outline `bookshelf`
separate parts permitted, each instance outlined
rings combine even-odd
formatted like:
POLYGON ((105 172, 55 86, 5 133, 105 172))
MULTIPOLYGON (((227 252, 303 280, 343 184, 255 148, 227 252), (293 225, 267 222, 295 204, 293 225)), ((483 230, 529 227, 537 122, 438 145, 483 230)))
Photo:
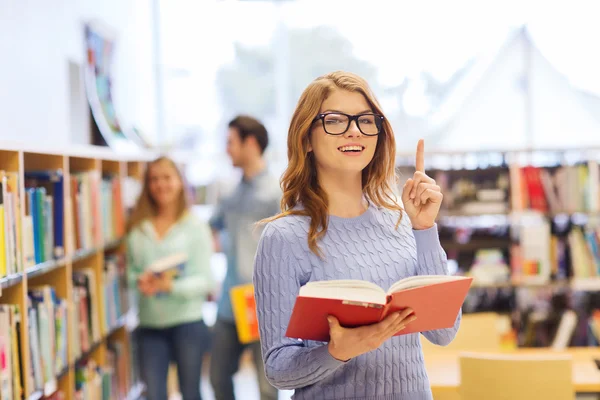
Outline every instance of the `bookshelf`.
POLYGON ((0 388, 10 388, 9 399, 59 399, 92 398, 131 399, 138 398, 142 389, 135 369, 133 344, 130 333, 138 321, 126 286, 124 256, 125 217, 135 199, 149 154, 121 156, 103 148, 73 147, 68 150, 62 149, 36 148, 32 145, 0 144, 0 357, 8 362, 0 366, 0 388))
MULTIPOLYGON (((576 310, 578 324, 571 332, 571 346, 597 346, 600 338, 600 324, 593 319, 600 320, 600 245, 600 148, 540 149, 521 149, 436 152, 426 152, 426 171, 442 187, 445 197, 438 220, 441 240, 456 273, 472 275, 475 279, 465 309, 472 311, 495 311, 511 315, 522 345, 547 345, 557 330, 561 316, 568 310, 576 310)), ((402 178, 410 177, 414 172, 414 153, 398 155, 397 165, 402 178)))

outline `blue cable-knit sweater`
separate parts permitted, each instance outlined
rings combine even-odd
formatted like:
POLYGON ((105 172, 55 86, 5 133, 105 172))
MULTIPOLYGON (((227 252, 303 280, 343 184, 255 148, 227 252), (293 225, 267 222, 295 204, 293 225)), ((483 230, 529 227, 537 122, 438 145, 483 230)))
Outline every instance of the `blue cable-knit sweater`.
MULTIPOLYGON (((404 213, 401 225, 395 230, 398 213, 371 205, 365 213, 354 218, 329 217, 329 226, 325 236, 318 243, 324 255, 322 260, 309 250, 307 241, 309 217, 289 216, 268 223, 264 229, 255 258, 254 281, 263 356, 267 378, 277 389, 295 389, 294 399, 308 399, 431 400, 432 396, 418 334, 401 335, 390 339, 377 349, 345 362, 338 361, 331 356, 326 343, 287 338, 285 334, 295 300, 301 286, 314 280, 358 279, 371 281, 386 290, 395 282, 407 276, 431 274, 447 274, 446 255, 439 242, 437 225, 427 230, 416 231, 412 229, 408 216, 404 213)), ((452 342, 460 323, 460 312, 453 328, 422 333, 428 340, 440 346, 452 342)))

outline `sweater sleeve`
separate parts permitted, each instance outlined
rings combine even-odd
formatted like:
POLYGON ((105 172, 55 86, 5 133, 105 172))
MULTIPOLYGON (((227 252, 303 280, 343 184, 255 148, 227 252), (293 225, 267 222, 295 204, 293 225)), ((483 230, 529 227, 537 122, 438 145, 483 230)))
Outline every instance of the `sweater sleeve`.
POLYGON ((311 385, 327 377, 345 363, 332 357, 326 344, 308 347, 302 341, 285 337, 292 310, 304 276, 300 266, 291 250, 291 246, 277 230, 270 223, 262 233, 255 258, 254 275, 255 297, 266 377, 275 388, 286 390, 292 390, 311 385))
POLYGON ((178 296, 189 298, 201 296, 205 296, 214 288, 214 281, 211 269, 212 243, 211 231, 207 223, 198 223, 193 225, 193 231, 189 234, 193 237, 190 241, 189 258, 186 266, 188 273, 185 277, 173 281, 172 294, 178 296))
MULTIPOLYGON (((437 224, 430 228, 423 230, 413 230, 416 243, 417 255, 417 275, 448 275, 447 260, 446 253, 442 247, 439 238, 437 224)), ((423 335, 431 342, 438 345, 445 346, 451 343, 455 336, 459 328, 462 315, 462 310, 460 310, 453 327, 442 329, 423 332, 423 335)))

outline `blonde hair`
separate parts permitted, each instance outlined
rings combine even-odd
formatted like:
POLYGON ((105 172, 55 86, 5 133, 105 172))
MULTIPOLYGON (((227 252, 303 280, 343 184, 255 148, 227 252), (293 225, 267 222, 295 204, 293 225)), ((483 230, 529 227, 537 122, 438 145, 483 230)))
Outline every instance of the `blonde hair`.
POLYGON ((184 216, 188 211, 190 207, 190 203, 186 191, 185 181, 183 176, 176 164, 173 160, 165 156, 161 156, 148 164, 144 174, 143 188, 134 208, 129 218, 127 230, 129 232, 139 225, 142 221, 157 214, 158 210, 157 204, 151 195, 149 187, 150 173, 152 166, 164 163, 168 165, 175 170, 176 174, 182 185, 177 204, 177 220, 184 216))
MULTIPOLYGON (((281 205, 282 213, 263 221, 268 222, 289 215, 301 215, 310 217, 310 225, 308 235, 308 246, 314 254, 321 255, 317 241, 326 234, 328 223, 328 197, 318 181, 314 153, 308 151, 311 129, 323 103, 334 89, 339 89, 361 93, 375 113, 383 115, 382 109, 366 81, 355 74, 338 71, 316 78, 302 93, 291 120, 288 135, 288 165, 281 179, 283 194, 281 205), (294 209, 301 204, 302 208, 294 209)), ((374 205, 397 211, 402 211, 402 207, 398 204, 392 188, 398 183, 395 171, 395 142, 393 130, 388 121, 384 118, 382 131, 378 136, 377 146, 372 160, 362 172, 362 186, 365 197, 374 205)), ((401 212, 396 226, 397 228, 402 216, 401 212)))

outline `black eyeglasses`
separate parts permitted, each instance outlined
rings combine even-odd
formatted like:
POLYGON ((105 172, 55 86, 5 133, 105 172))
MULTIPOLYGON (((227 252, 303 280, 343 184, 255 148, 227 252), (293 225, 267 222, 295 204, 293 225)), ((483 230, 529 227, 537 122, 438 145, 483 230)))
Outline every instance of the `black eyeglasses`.
POLYGON ((356 121, 357 126, 361 133, 368 136, 373 136, 378 135, 381 131, 384 117, 380 115, 371 113, 355 115, 351 115, 343 113, 322 113, 317 116, 314 121, 321 120, 326 133, 332 135, 341 135, 347 132, 352 121, 356 121))

